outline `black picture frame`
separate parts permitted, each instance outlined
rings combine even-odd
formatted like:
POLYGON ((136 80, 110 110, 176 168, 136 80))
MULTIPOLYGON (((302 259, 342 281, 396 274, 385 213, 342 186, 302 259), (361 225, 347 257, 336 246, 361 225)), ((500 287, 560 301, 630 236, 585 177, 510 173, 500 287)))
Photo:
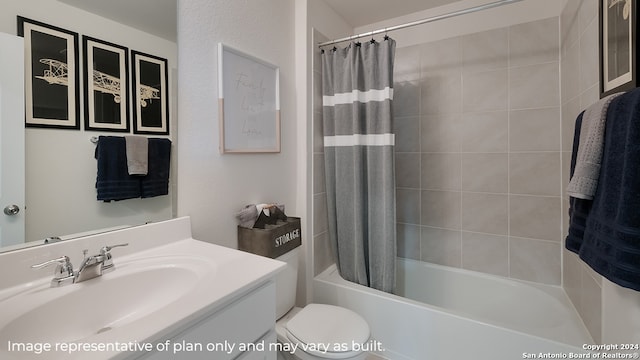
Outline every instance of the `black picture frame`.
POLYGON ((167 59, 136 51, 132 51, 132 76, 133 130, 134 134, 144 134, 169 135, 169 114, 168 79, 168 66, 167 59))
POLYGON ((25 127, 36 127, 80 130, 80 96, 78 34, 74 32, 27 18, 17 16, 17 33, 25 40, 25 127))
POLYGON ((129 97, 129 48, 87 36, 83 36, 84 89, 84 121, 86 130, 93 130, 117 132, 130 132, 129 97))
POLYGON ((599 0, 599 31, 600 53, 600 98, 616 93, 630 90, 638 86, 637 65, 638 60, 637 56, 636 43, 638 9, 636 0, 599 0))

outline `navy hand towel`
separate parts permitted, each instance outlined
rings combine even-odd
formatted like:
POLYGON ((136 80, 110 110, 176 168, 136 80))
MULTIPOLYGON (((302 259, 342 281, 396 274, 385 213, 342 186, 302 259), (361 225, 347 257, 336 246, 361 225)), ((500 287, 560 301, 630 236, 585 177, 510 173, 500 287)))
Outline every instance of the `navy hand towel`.
POLYGON ((140 179, 137 177, 129 175, 127 163, 125 138, 112 136, 100 136, 97 143, 95 151, 95 157, 97 161, 97 175, 96 180, 97 200, 102 200, 106 202, 113 200, 122 200, 126 199, 137 198, 141 196, 140 179))
MULTIPOLYGON (((600 274, 618 285, 640 291, 640 89, 636 89, 614 99, 608 109, 602 163, 598 186, 593 201, 571 198, 571 217, 569 233, 566 244, 567 248, 579 254, 580 258, 600 274)), ((574 143, 574 157, 576 145, 574 143)))
POLYGON ((146 198, 164 195, 168 195, 170 171, 171 141, 163 138, 149 138, 148 143, 148 171, 147 175, 141 178, 141 197, 146 198))

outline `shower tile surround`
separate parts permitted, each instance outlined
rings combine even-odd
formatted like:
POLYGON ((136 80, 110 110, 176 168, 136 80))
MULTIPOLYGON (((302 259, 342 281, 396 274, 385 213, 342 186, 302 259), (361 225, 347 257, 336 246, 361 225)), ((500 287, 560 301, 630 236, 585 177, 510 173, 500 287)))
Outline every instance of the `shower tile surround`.
POLYGON ((557 285, 561 284, 561 192, 561 166, 559 56, 559 18, 556 17, 398 49, 395 60, 394 109, 395 114, 398 252, 399 256, 529 281, 557 285))
MULTIPOLYGON (((561 167, 558 17, 408 47, 396 48, 394 75, 394 132, 396 136, 397 228, 398 256, 530 281, 559 285, 561 281, 561 167)), ((324 182, 322 133, 321 80, 320 55, 314 57, 314 195, 314 274, 318 274, 333 262, 327 234, 325 193, 322 186, 324 182)), ((320 42, 325 37, 313 32, 320 42)))
MULTIPOLYGON (((394 101, 396 146, 397 220, 398 256, 521 279, 562 285, 597 344, 602 337, 602 278, 563 246, 568 224, 568 197, 565 190, 568 181, 575 119, 580 111, 598 99, 598 22, 597 0, 568 0, 560 18, 553 18, 416 46, 397 48, 394 75, 394 101), (423 98, 430 89, 449 93, 443 103, 423 98), (439 226, 429 225, 423 214, 438 211, 440 222, 439 226), (538 82, 526 84, 526 79, 543 75, 550 83, 538 82), (427 79, 445 86, 441 89, 422 84, 427 79), (532 102, 544 96, 543 104, 526 104, 528 96, 532 102), (474 94, 486 89, 495 89, 496 94, 474 94), (446 158, 460 165, 459 170, 444 162, 446 158), (452 199, 451 203, 437 205, 446 198, 452 199), (438 175, 432 173, 439 167, 444 168, 438 175)), ((314 58, 314 111, 313 115, 314 191, 314 276, 333 263, 327 232, 323 160, 320 56, 318 52, 314 58)), ((317 42, 328 39, 314 30, 317 42)))

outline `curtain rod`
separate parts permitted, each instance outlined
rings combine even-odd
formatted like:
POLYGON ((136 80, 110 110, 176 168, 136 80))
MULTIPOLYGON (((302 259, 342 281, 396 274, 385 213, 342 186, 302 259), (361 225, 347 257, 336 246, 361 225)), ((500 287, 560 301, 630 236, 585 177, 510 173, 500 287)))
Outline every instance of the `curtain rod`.
POLYGON ((498 1, 478 6, 441 15, 423 19, 403 24, 367 32, 321 43, 318 44, 319 47, 335 44, 341 42, 353 40, 367 36, 372 36, 378 34, 424 24, 427 23, 475 12, 492 8, 523 0, 500 0, 498 1))

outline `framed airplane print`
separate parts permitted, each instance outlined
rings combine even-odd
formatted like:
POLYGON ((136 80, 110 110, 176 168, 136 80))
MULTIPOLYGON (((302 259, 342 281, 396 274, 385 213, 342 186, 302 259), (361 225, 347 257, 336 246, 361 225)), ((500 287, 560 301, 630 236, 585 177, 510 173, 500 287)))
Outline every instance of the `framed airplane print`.
POLYGON ((132 51, 132 74, 133 84, 132 88, 133 102, 133 111, 134 133, 139 134, 169 135, 169 110, 168 87, 168 75, 167 60, 159 57, 135 51, 132 51))
POLYGON ((102 41, 91 37, 83 36, 84 83, 85 95, 84 102, 85 114, 84 112, 85 130, 91 130, 126 132, 130 132, 128 87, 128 49, 122 46, 102 41))
POLYGON ((80 129, 79 53, 78 48, 78 34, 64 29, 33 20, 17 16, 18 34, 24 38, 25 52, 25 125, 29 127, 48 127, 66 129, 80 129))

